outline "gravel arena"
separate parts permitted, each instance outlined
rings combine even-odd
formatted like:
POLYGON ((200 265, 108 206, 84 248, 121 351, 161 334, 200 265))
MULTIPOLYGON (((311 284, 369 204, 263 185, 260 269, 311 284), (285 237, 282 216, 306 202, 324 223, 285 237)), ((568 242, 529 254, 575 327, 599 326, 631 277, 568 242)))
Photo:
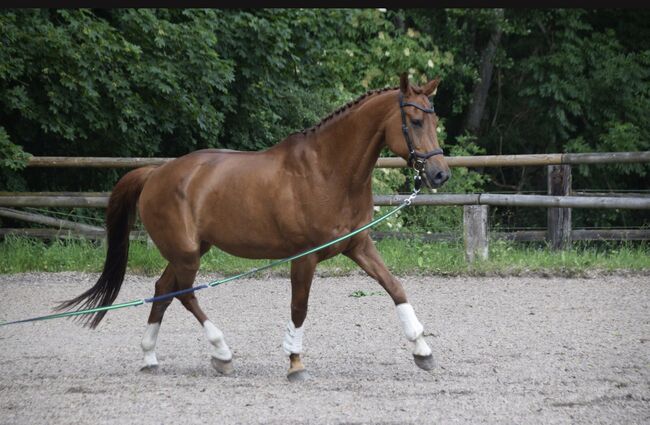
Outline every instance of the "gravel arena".
MULTIPOLYGON (((223 331, 234 355, 235 374, 220 377, 209 364, 209 345, 199 324, 176 300, 166 312, 156 347, 160 366, 156 373, 139 372, 142 359, 140 344, 149 311, 149 305, 111 311, 94 332, 65 319, 0 327, 0 423, 5 424, 276 424, 412 424, 453 423, 574 424, 579 423, 650 424, 650 284, 648 276, 620 274, 588 278, 500 277, 451 277, 423 276, 401 277, 438 364, 432 373, 417 369, 390 299, 375 282, 361 273, 342 277, 316 277, 313 284, 304 342, 304 362, 313 379, 293 384, 286 379, 288 360, 281 347, 289 314, 290 286, 288 278, 271 277, 238 281, 198 293, 199 302, 212 321, 223 331)), ((99 275, 84 273, 32 273, 0 276, 0 319, 11 320, 49 313, 56 302, 74 297, 91 286, 99 275)), ((128 275, 116 303, 151 296, 155 278, 128 275)), ((205 283, 214 277, 201 275, 196 283, 205 283)))

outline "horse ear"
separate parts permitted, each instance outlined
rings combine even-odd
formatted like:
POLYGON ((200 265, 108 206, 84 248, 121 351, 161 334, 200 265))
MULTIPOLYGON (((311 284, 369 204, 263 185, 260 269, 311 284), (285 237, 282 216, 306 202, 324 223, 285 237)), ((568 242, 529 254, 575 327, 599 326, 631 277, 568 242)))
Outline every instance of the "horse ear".
POLYGON ((441 81, 439 77, 436 77, 436 78, 430 81, 422 87, 423 91, 423 93, 427 96, 431 96, 436 94, 438 85, 439 85, 440 81, 441 81))
POLYGON ((408 74, 405 72, 400 75, 400 90, 403 94, 407 94, 409 87, 409 81, 408 74))

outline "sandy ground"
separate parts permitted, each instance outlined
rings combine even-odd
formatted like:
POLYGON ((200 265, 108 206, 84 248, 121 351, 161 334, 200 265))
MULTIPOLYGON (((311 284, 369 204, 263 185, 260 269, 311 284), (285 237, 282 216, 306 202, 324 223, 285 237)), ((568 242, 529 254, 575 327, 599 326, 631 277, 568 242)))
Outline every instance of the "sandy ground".
MULTIPOLYGON (((402 278, 439 364, 433 372, 420 371, 414 364, 389 297, 378 292, 380 287, 364 275, 315 279, 305 333, 305 363, 314 379, 303 383, 289 383, 285 377, 288 362, 281 349, 284 326, 289 316, 289 285, 287 279, 277 278, 246 280, 198 293, 202 306, 224 333, 234 353, 235 373, 227 377, 217 376, 209 364, 209 346, 194 318, 175 301, 169 309, 162 326, 157 351, 161 367, 156 375, 138 372, 142 362, 139 344, 148 314, 148 305, 110 312, 97 330, 86 330, 69 319, 0 327, 0 424, 96 423, 101 424, 196 424, 445 423, 537 423, 568 424, 585 423, 650 424, 650 283, 646 275, 576 279, 520 277, 504 278, 471 278, 412 277, 402 278), (349 297, 359 289, 371 294, 360 298, 349 297)), ((71 298, 91 286, 97 275, 75 273, 0 275, 0 318, 7 320, 47 313, 55 301, 71 298)), ((147 297, 152 291, 154 278, 129 276, 117 301, 147 297)))

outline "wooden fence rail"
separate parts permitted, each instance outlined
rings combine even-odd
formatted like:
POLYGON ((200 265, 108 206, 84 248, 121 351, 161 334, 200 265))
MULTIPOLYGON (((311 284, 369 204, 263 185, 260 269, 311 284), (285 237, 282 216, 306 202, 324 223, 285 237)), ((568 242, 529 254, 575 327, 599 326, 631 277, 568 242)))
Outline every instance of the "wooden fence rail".
MULTIPOLYGON (((489 155, 481 156, 449 157, 445 158, 450 167, 491 167, 514 166, 529 166, 575 164, 603 164, 626 163, 650 163, 650 151, 644 152, 618 152, 596 153, 535 154, 519 155, 489 155)), ((60 168, 81 167, 110 168, 135 168, 147 165, 160 165, 175 158, 128 158, 106 157, 35 157, 30 157, 27 167, 56 167, 60 168)), ((388 157, 379 159, 376 166, 380 168, 401 168, 406 167, 406 163, 402 158, 388 157)))
MULTIPOLYGON (((650 198, 620 197, 564 196, 534 195, 502 194, 485 194, 442 194, 420 195, 412 201, 414 205, 449 206, 480 205, 526 207, 585 208, 628 209, 650 209, 650 198)), ((0 195, 0 207, 58 207, 81 208, 106 208, 108 201, 108 196, 90 196, 26 195, 14 196, 0 195)), ((375 206, 392 206, 400 205, 409 195, 373 195, 373 201, 375 206)))
POLYGON ((103 231, 103 227, 94 226, 51 217, 45 215, 10 209, 0 207, 0 217, 5 217, 54 227, 62 229, 67 229, 81 231, 103 231))
MULTIPOLYGON (((464 217, 465 229, 474 228, 473 232, 465 232, 467 258, 471 261, 475 256, 483 258, 487 255, 487 206, 528 207, 548 207, 548 231, 522 231, 511 233, 494 232, 490 237, 517 240, 551 240, 553 249, 561 249, 569 245, 572 240, 612 239, 617 240, 647 239, 650 231, 641 229, 633 230, 571 230, 571 208, 644 209, 650 209, 650 197, 615 194, 608 196, 571 196, 570 165, 591 164, 650 163, 650 151, 639 152, 576 153, 515 155, 495 155, 456 157, 446 157, 447 164, 453 167, 549 166, 549 195, 491 194, 445 194, 421 195, 413 201, 413 205, 464 206, 464 217)), ((22 193, 0 192, 0 207, 41 207, 106 208, 110 192, 44 192, 22 193)), ((175 158, 60 157, 30 157, 27 167, 52 167, 135 168, 148 165, 160 165, 175 158)), ((66 227, 73 229, 75 233, 54 229, 0 229, 0 236, 8 234, 22 234, 48 238, 58 235, 79 235, 96 239, 104 236, 103 229, 81 225, 14 210, 0 209, 0 216, 36 222, 61 228, 66 227)), ((373 199, 375 206, 397 205, 404 201, 407 195, 375 195, 373 199)), ((404 168, 407 164, 400 157, 379 158, 376 168, 404 168)), ((437 240, 458 237, 454 235, 432 235, 427 237, 437 240)), ((140 233, 133 233, 132 237, 139 238, 147 236, 140 233)), ((375 232, 376 237, 381 238, 380 233, 375 232)))
MULTIPOLYGON (((86 230, 82 231, 62 228, 0 228, 0 238, 10 235, 31 237, 51 240, 62 238, 102 240, 106 237, 105 230, 86 230)), ((650 229, 572 229, 571 236, 572 241, 589 241, 612 240, 619 241, 646 240, 650 239, 650 229)), ((429 242, 438 241, 460 241, 462 237, 461 233, 446 232, 426 234, 397 232, 370 231, 373 240, 380 240, 388 238, 401 239, 418 239, 429 242)), ((546 241, 547 230, 519 230, 517 231, 492 231, 489 235, 489 240, 505 240, 521 242, 537 242, 546 241)), ((147 240, 147 231, 135 230, 130 233, 130 240, 147 240)))

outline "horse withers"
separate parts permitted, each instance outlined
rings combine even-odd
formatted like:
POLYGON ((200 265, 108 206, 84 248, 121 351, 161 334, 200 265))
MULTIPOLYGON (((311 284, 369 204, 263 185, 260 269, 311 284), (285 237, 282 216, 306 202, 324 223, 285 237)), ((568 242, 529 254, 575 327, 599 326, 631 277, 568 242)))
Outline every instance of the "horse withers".
MULTIPOLYGON (((275 259, 286 258, 344 235, 369 222, 374 214, 370 177, 381 150, 386 147, 414 167, 430 188, 440 187, 449 177, 450 172, 437 140, 437 118, 427 98, 435 93, 440 80, 434 79, 420 87, 411 85, 406 75, 401 75, 399 87, 373 90, 340 108, 309 129, 293 134, 264 152, 246 152, 209 149, 196 151, 156 167, 139 168, 124 175, 112 190, 106 215, 108 248, 103 272, 94 286, 74 299, 62 303, 59 308, 108 306, 116 299, 123 281, 127 263, 130 231, 138 211, 146 230, 168 264, 155 285, 155 296, 191 288, 200 265, 200 259, 213 245, 235 256, 257 259, 275 259)), ((290 361, 289 380, 301 380, 307 376, 300 356, 311 283, 317 263, 339 254, 347 255, 381 285, 391 297, 407 339, 412 342, 415 364, 428 371, 434 367, 432 352, 423 337, 423 328, 407 298, 402 284, 389 272, 368 233, 364 232, 291 262, 291 312, 282 346, 290 361)), ((208 340, 213 345, 212 364, 222 374, 232 373, 232 354, 221 332, 201 309, 193 291, 176 296, 203 326, 208 340)), ((172 298, 153 302, 142 344, 146 369, 157 368, 158 362, 154 350, 163 315, 172 298)), ((104 310, 88 317, 86 324, 95 329, 105 314, 104 310)))

